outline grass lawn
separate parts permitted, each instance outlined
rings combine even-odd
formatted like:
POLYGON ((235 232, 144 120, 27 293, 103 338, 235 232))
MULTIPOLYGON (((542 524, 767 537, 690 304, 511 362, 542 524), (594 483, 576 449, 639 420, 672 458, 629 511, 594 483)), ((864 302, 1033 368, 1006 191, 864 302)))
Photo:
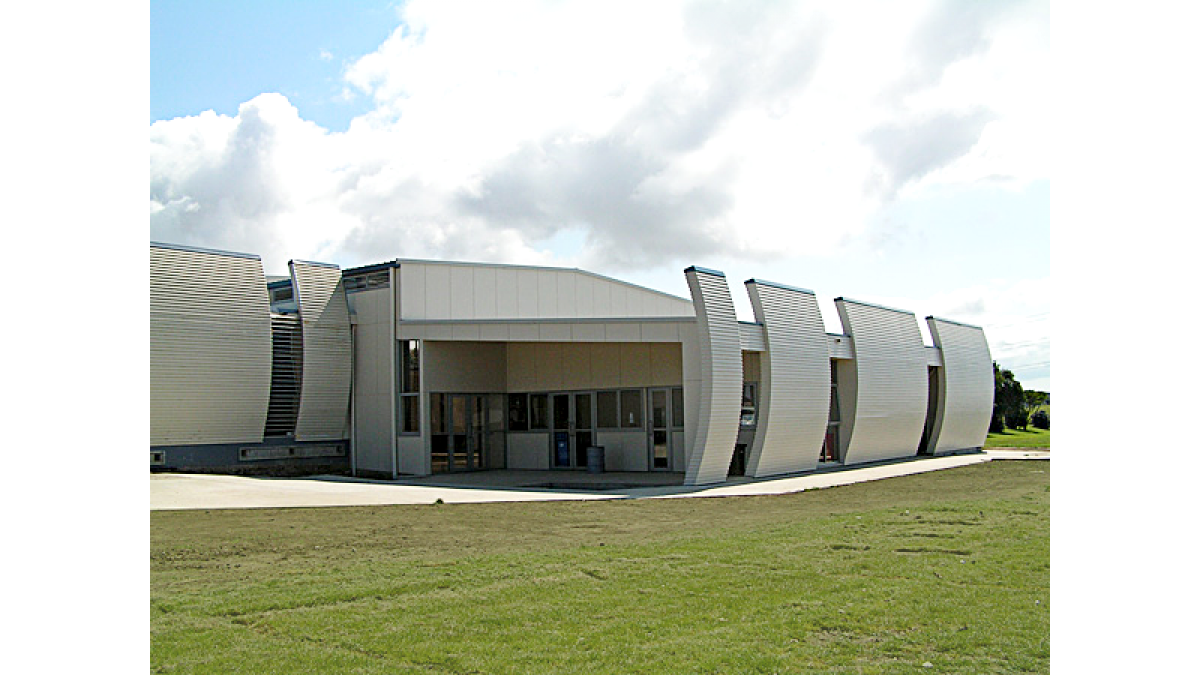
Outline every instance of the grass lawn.
POLYGON ((1049 672, 1049 462, 996 461, 967 467, 784 496, 573 502, 151 512, 151 661, 153 672, 190 673, 1017 673, 1049 672))
POLYGON ((1017 448, 1039 448, 1049 450, 1050 446, 1050 430, 1042 430, 1029 426, 1026 431, 1012 429, 1008 429, 1000 433, 988 433, 984 448, 1012 447, 1017 448))

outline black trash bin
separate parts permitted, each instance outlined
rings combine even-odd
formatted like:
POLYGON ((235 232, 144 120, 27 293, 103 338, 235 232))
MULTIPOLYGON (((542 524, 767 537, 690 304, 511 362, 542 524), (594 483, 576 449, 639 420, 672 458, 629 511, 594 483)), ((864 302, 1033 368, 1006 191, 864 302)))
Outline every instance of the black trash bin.
POLYGON ((587 448, 587 473, 603 473, 605 469, 605 447, 592 445, 587 448))

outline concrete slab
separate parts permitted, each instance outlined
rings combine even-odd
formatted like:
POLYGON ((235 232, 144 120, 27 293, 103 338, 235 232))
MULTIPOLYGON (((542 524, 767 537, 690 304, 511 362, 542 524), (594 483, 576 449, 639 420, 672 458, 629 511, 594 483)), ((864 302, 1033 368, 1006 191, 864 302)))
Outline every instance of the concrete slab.
POLYGON ((499 471, 386 481, 334 476, 295 478, 269 478, 200 474, 150 474, 151 510, 351 506, 378 505, 450 503, 743 496, 783 494, 965 466, 997 459, 1050 459, 1047 451, 988 451, 984 453, 931 458, 921 458, 878 465, 831 470, 773 479, 734 479, 718 485, 691 487, 682 485, 682 474, 636 473, 587 474, 580 472, 525 471, 499 471))

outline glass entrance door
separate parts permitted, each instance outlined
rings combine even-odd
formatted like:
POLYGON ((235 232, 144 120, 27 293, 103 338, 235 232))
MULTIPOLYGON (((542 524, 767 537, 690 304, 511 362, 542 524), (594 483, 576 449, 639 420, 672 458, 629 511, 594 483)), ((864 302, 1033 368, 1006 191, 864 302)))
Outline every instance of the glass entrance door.
POLYGON ((469 431, 470 423, 470 397, 466 395, 450 395, 450 411, 451 433, 449 467, 452 472, 469 469, 470 439, 469 431))
POLYGON ((486 395, 464 394, 432 394, 431 399, 431 432, 431 470, 436 473, 471 470, 483 468, 489 441, 487 432, 488 410, 486 395))
POLYGON ((552 466, 556 468, 581 468, 587 466, 587 448, 595 442, 592 408, 593 392, 555 394, 551 396, 551 417, 552 421, 551 438, 552 466))
POLYGON ((594 432, 592 420, 592 393, 573 393, 572 440, 574 444, 575 467, 587 467, 587 449, 594 444, 594 432))
POLYGON ((648 437, 650 466, 651 470, 670 470, 671 466, 671 425, 669 404, 670 400, 670 393, 668 389, 651 389, 649 393, 649 414, 648 437))
POLYGON ((572 464, 571 439, 571 418, 570 395, 563 393, 551 395, 551 442, 552 464, 555 468, 570 468, 572 464))

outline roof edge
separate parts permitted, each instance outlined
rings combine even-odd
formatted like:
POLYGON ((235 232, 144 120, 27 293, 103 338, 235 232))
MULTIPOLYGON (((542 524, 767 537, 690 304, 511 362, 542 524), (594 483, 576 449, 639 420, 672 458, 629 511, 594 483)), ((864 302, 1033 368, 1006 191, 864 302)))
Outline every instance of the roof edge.
POLYGON ((254 254, 214 249, 185 245, 151 241, 150 244, 151 248, 158 248, 182 251, 226 256, 250 259, 261 260, 260 255, 254 254))

